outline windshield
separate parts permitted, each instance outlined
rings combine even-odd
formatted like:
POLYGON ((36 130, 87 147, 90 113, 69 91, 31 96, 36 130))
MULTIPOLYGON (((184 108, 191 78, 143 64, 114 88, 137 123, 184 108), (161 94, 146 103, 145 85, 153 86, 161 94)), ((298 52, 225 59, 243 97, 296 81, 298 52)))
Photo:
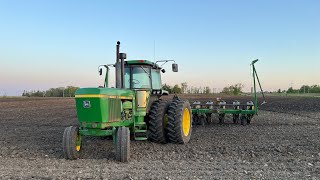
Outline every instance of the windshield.
POLYGON ((125 81, 125 88, 130 88, 130 83, 131 81, 131 88, 134 89, 142 88, 151 89, 150 74, 150 67, 142 66, 132 66, 132 79, 130 80, 130 67, 126 67, 125 69, 125 73, 124 77, 125 81))

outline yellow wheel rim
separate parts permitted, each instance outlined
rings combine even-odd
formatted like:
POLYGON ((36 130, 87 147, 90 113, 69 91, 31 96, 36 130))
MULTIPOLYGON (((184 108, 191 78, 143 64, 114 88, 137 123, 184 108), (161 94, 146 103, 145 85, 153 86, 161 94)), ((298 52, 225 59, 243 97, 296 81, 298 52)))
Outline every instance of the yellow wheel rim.
POLYGON ((81 148, 81 144, 80 146, 81 142, 81 135, 80 137, 77 133, 76 138, 76 151, 79 152, 81 148))
POLYGON ((183 112, 182 123, 182 128, 184 136, 188 136, 190 131, 190 123, 191 125, 190 117, 190 113, 188 108, 185 108, 183 112))

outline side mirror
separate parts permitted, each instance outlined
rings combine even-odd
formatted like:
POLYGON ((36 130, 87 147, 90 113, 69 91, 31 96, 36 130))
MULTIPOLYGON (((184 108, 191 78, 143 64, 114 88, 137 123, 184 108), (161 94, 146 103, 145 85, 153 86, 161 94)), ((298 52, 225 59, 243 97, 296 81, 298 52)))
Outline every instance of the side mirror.
POLYGON ((174 72, 178 72, 178 64, 174 63, 172 65, 172 71, 174 72))
POLYGON ((100 68, 99 70, 99 74, 101 77, 102 73, 102 68, 100 68))

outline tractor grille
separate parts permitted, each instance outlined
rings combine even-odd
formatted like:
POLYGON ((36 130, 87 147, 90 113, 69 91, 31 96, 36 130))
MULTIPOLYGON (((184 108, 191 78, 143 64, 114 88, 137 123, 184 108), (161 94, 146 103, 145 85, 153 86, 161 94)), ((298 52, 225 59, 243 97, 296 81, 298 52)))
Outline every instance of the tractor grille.
POLYGON ((121 100, 119 99, 115 99, 112 98, 108 99, 108 106, 109 104, 108 113, 108 122, 113 122, 122 120, 121 119, 121 100))

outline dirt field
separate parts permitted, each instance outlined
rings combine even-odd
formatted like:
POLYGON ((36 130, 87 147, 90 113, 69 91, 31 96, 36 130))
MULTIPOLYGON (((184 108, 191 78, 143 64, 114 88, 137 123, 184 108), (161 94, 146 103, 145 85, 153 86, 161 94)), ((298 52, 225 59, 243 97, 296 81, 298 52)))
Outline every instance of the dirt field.
MULTIPOLYGON (((163 145, 149 142, 131 142, 131 161, 127 163, 120 163, 114 160, 114 153, 111 140, 104 138, 85 138, 82 151, 81 159, 74 161, 64 160, 62 150, 62 135, 66 126, 77 125, 74 99, 0 99, 0 179, 28 179, 32 178, 39 179, 65 178, 124 179, 320 179, 320 98, 278 97, 268 97, 268 102, 254 119, 250 126, 242 126, 229 123, 223 125, 213 124, 206 127, 196 126, 193 130, 191 141, 187 145, 167 144, 163 145)), ((226 97, 228 101, 236 99, 244 102, 248 97, 226 97)), ((205 100, 209 98, 196 96, 189 98, 205 100)))

